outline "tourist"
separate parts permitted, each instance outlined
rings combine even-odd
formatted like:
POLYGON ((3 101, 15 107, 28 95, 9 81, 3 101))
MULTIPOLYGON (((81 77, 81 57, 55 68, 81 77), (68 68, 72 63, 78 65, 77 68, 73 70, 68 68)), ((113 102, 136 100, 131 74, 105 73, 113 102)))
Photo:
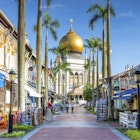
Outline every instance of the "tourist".
POLYGON ((66 111, 68 114, 69 106, 69 102, 67 100, 66 105, 66 111))
POLYGON ((54 120, 53 119, 51 110, 52 108, 52 100, 50 98, 47 105, 47 119, 45 120, 50 121, 54 120))
POLYGON ((74 102, 72 100, 71 105, 71 110, 73 114, 74 106, 74 102))

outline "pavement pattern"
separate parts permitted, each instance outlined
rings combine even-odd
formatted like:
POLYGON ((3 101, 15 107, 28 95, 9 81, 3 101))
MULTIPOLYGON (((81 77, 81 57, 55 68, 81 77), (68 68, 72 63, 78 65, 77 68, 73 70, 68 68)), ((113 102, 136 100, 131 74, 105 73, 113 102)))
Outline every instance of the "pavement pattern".
POLYGON ((96 119, 96 115, 93 114, 86 110, 84 107, 80 106, 76 106, 74 109, 74 110, 73 114, 70 109, 68 113, 64 112, 66 111, 63 112, 59 115, 54 116, 54 120, 49 122, 47 121, 44 122, 43 125, 39 126, 34 130, 29 133, 25 136, 21 138, 11 139, 6 139, 0 138, 0 140, 131 140, 114 128, 120 125, 118 124, 112 123, 112 124, 102 121, 97 121, 96 119))

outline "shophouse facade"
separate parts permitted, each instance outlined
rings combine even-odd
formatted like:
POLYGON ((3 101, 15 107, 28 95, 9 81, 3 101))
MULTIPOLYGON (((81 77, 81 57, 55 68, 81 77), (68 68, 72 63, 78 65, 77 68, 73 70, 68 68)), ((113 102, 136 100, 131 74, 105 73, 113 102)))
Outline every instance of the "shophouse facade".
MULTIPOLYGON (((8 113, 10 104, 10 90, 9 71, 12 69, 18 74, 18 53, 17 48, 18 50, 17 41, 17 35, 18 33, 14 26, 2 11, 0 9, 0 110, 2 110, 4 112, 8 113)), ((37 101, 36 97, 37 98, 41 98, 43 95, 39 93, 36 92, 36 54, 32 48, 30 46, 29 41, 26 37, 25 54, 25 97, 30 97, 30 99, 32 103, 32 107, 36 107, 37 101)), ((18 75, 16 75, 16 79, 14 84, 12 94, 14 95, 12 101, 13 106, 12 108, 13 112, 15 112, 19 110, 18 107, 18 76, 17 78, 18 75)), ((41 78, 42 82, 42 88, 44 85, 44 66, 42 62, 42 74, 41 78)))

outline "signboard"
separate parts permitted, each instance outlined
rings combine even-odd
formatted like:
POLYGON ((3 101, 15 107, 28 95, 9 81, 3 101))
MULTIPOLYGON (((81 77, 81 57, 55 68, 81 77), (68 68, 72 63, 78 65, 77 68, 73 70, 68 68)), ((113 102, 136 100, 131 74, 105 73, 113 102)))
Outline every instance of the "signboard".
POLYGON ((120 89, 120 87, 119 86, 115 86, 114 89, 115 91, 119 91, 120 89))

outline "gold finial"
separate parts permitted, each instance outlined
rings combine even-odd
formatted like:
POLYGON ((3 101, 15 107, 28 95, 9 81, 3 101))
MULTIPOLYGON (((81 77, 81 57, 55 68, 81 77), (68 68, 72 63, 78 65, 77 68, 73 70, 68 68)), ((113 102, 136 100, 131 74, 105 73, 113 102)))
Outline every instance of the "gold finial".
POLYGON ((70 18, 70 30, 72 30, 72 27, 73 19, 70 18))

